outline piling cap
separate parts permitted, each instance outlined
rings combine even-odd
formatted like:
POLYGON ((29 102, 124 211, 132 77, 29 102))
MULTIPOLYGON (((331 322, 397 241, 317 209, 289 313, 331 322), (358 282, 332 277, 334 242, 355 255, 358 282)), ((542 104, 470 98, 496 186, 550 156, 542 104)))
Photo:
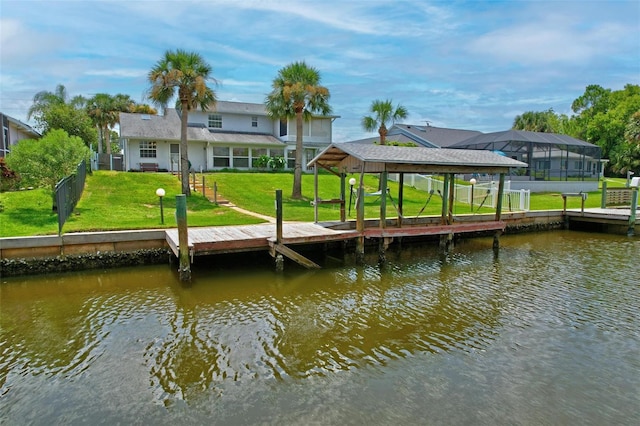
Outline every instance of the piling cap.
POLYGON ((630 187, 640 188, 640 177, 635 177, 631 179, 630 187))

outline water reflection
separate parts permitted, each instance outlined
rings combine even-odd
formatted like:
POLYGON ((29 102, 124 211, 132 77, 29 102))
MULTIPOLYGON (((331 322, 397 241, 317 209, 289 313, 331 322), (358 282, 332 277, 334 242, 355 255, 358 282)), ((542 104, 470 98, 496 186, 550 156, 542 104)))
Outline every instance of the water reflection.
MULTIPOLYGON (((335 388, 352 395, 363 373, 375 378, 395 376, 400 365, 416 377, 432 374, 448 362, 481 361, 479 366, 466 365, 469 373, 446 384, 430 379, 420 394, 445 399, 449 385, 468 382, 493 404, 511 391, 522 394, 534 375, 545 384, 556 374, 572 372, 562 388, 577 384, 579 376, 604 361, 627 373, 640 366, 637 361, 640 293, 637 286, 639 245, 637 240, 563 233, 504 238, 500 252, 493 252, 490 240, 468 240, 446 254, 431 246, 404 246, 402 251, 387 253, 388 265, 380 268, 373 254, 369 266, 347 265, 313 272, 290 269, 278 276, 270 268, 236 269, 227 264, 195 268, 192 286, 182 287, 169 267, 152 267, 6 280, 0 287, 0 395, 6 403, 5 419, 17 419, 44 403, 61 382, 68 389, 81 384, 120 402, 132 413, 141 410, 149 414, 148 401, 173 413, 185 404, 206 411, 212 401, 243 406, 245 415, 259 415, 259 410, 300 410, 290 404, 291 386, 317 390, 335 388), (282 395, 271 403, 264 394, 282 395), (540 367, 532 367, 531 353, 540 367)), ((395 399, 406 393, 404 407, 419 417, 425 408, 415 400, 416 382, 407 377, 400 388, 383 390, 380 397, 395 399)), ((604 387, 618 386, 613 404, 638 402, 638 382, 627 376, 604 387)), ((65 397, 87 405, 81 393, 68 392, 65 397)), ((105 404, 94 410, 122 420, 105 404)), ((51 403, 52 414, 59 414, 68 402, 51 403)), ((334 415, 341 419, 345 405, 337 399, 334 415)), ((317 398, 305 390, 307 411, 317 398)), ((541 394, 534 397, 546 402, 545 387, 533 385, 541 394)), ((354 401, 360 413, 368 406, 362 399, 354 401)), ((470 387, 455 390, 469 398, 470 387)), ((234 417, 226 410, 223 419, 234 417)))

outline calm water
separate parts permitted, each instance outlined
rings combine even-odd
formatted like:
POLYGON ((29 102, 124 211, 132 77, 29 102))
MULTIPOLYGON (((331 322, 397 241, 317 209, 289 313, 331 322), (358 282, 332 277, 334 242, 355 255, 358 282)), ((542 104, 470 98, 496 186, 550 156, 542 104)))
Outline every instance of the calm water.
POLYGON ((0 288, 0 424, 370 424, 594 424, 640 424, 640 238, 569 232, 503 236, 500 254, 494 255, 489 238, 460 243, 446 256, 431 246, 413 246, 389 254, 387 267, 379 268, 372 253, 368 266, 360 267, 329 258, 323 271, 307 272, 290 266, 281 276, 254 257, 244 260, 245 265, 205 266, 200 258, 191 287, 182 287, 169 265, 40 277, 3 279, 0 288))

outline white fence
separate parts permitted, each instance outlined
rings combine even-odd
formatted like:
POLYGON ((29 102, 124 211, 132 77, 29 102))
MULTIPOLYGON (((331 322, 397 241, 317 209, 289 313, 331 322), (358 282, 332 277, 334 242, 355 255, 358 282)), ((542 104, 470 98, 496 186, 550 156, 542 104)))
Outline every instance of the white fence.
MULTIPOLYGON (((498 190, 498 183, 493 181, 491 182, 484 182, 473 185, 465 185, 455 184, 454 189, 454 197, 456 201, 469 204, 474 211, 482 207, 490 207, 494 208, 497 206, 498 190)), ((502 206, 504 211, 529 211, 530 207, 530 190, 511 190, 511 181, 505 181, 502 206)), ((428 175, 412 174, 405 174, 404 180, 404 184, 426 192, 431 192, 432 190, 442 196, 444 185, 443 181, 428 175)), ((399 179, 397 174, 390 174, 388 179, 396 181, 399 179)))

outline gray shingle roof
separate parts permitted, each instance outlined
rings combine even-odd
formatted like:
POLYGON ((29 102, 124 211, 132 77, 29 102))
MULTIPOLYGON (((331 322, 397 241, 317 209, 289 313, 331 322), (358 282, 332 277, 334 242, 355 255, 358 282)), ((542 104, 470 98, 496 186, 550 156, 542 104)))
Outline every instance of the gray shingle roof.
MULTIPOLYGON (((169 109, 165 116, 141 114, 120 113, 120 133, 122 138, 133 139, 158 140, 180 141, 180 117, 175 109, 169 109)), ((219 132, 210 132, 205 126, 200 127, 188 126, 187 131, 187 137, 189 141, 197 141, 219 143, 231 143, 245 145, 272 145, 282 147, 285 143, 270 135, 247 133, 219 132)))
MULTIPOLYGON (((390 128, 386 138, 388 141, 409 142, 413 142, 420 146, 440 148, 446 148, 453 144, 482 133, 478 131, 442 128, 431 126, 426 126, 399 124, 395 124, 390 128)), ((349 143, 372 144, 379 141, 379 136, 357 140, 347 142, 349 143)))

